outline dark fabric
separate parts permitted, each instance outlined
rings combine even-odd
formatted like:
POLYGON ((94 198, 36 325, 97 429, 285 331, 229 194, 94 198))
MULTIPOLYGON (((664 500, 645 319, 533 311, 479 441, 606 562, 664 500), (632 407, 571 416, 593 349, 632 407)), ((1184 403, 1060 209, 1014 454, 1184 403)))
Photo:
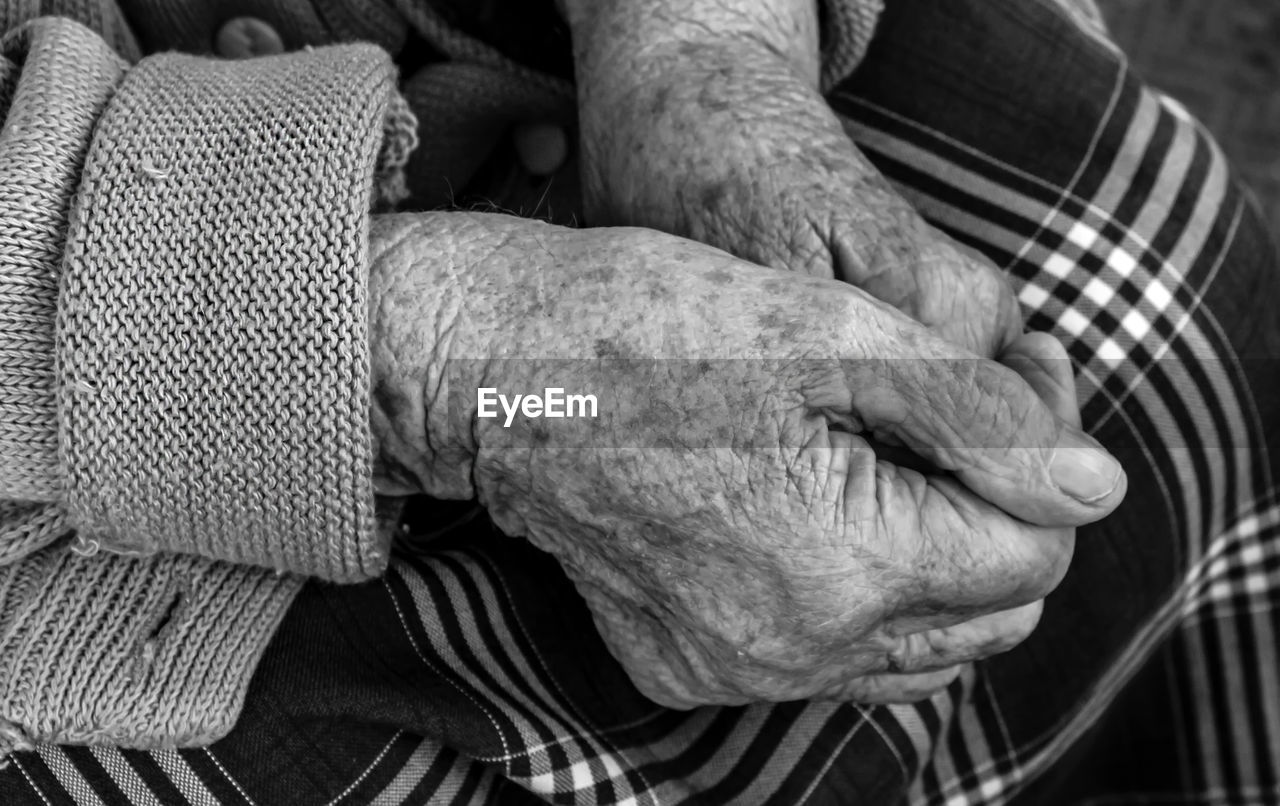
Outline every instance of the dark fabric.
POLYGON ((722 803, 892 804, 1280 803, 1280 509, 1277 505, 1275 443, 1280 437, 1280 323, 1270 306, 1280 287, 1272 240, 1215 145, 1179 105, 1143 85, 1109 41, 1051 0, 892 0, 864 66, 828 97, 852 137, 931 221, 992 257, 1013 277, 1032 328, 1059 335, 1075 359, 1086 426, 1129 468, 1130 495, 1117 515, 1080 532, 1075 562, 1034 637, 1012 652, 971 668, 946 693, 920 705, 868 708, 819 702, 673 712, 644 701, 604 649, 583 604, 554 562, 522 542, 505 537, 465 505, 426 505, 413 529, 432 536, 405 540, 387 578, 358 587, 308 586, 294 606, 254 680, 238 729, 210 749, 151 753, 50 747, 19 755, 0 777, 0 802, 137 804, 722 803))
POLYGON ((451 26, 492 45, 505 55, 539 71, 562 78, 572 78, 573 61, 568 27, 557 11, 555 0, 429 0, 451 26))

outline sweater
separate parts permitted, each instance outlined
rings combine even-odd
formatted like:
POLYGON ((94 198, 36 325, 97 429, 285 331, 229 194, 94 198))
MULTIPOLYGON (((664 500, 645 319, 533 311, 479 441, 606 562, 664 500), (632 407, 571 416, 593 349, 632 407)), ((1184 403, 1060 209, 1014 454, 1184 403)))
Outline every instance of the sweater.
MULTIPOLYGON (((308 578, 350 584, 379 576, 388 561, 395 514, 372 493, 367 300, 369 217, 412 196, 418 207, 439 204, 481 166, 500 128, 522 119, 572 120, 574 96, 568 76, 486 42, 484 21, 467 16, 475 4, 431 5, 423 0, 262 0, 232 4, 131 0, 123 11, 111 0, 0 0, 0 347, 0 756, 43 742, 119 745, 146 749, 207 744, 231 730, 257 661, 294 596, 308 578), (286 52, 231 61, 211 54, 219 26, 239 14, 270 24, 286 52), (418 61, 424 48, 439 56, 401 76, 391 54, 418 61)), ((829 0, 824 9, 824 86, 831 86, 855 67, 874 27, 879 0, 829 0)))

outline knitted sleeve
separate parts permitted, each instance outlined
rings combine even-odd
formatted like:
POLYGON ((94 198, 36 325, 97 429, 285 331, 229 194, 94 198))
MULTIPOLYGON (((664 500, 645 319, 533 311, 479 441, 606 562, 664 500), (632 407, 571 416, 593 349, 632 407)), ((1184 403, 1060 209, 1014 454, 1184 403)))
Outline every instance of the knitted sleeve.
POLYGON ((28 502, 27 519, 62 512, 67 525, 104 549, 131 553, 176 552, 349 582, 376 576, 387 563, 385 537, 377 529, 371 480, 366 288, 368 212, 386 185, 378 171, 384 123, 395 103, 394 68, 385 52, 368 45, 337 46, 238 62, 162 53, 128 67, 97 37, 69 21, 45 18, 22 26, 5 39, 5 52, 22 52, 1 78, 7 115, 0 139, 0 353, 10 357, 0 372, 0 498, 28 502))
POLYGON ((370 475, 365 280, 368 207, 396 192, 394 166, 409 146, 388 56, 374 47, 349 45, 243 62, 220 62, 171 54, 136 60, 136 44, 110 0, 0 1, 0 234, 0 759, 41 742, 108 743, 148 749, 209 743, 225 734, 235 722, 255 665, 307 574, 345 582, 367 578, 384 568, 387 547, 375 526, 370 475), (97 29, 61 18, 24 18, 53 5, 97 29), (76 529, 79 552, 65 541, 76 529))

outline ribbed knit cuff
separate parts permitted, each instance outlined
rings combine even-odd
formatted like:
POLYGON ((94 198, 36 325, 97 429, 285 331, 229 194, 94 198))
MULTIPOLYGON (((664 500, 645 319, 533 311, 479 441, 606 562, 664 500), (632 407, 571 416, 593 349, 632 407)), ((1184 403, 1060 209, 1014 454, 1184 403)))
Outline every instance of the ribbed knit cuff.
MULTIPOLYGON (((16 29, 0 40, 0 117, 5 121, 0 137, 0 499, 51 502, 62 497, 62 476, 59 462, 54 339, 58 285, 68 213, 95 124, 124 73, 124 64, 92 31, 67 20, 43 18, 16 29)), ((18 550, 0 533, 0 559, 18 550)))
POLYGON ((223 736, 235 725, 255 667, 304 579, 256 569, 171 554, 136 559, 102 553, 85 558, 55 546, 27 557, 21 563, 0 567, 0 765, 8 751, 26 749, 37 743, 108 744, 148 749, 209 744, 223 736))
MULTIPOLYGON (((65 18, 77 21, 101 37, 116 55, 130 63, 136 63, 141 56, 139 45, 121 11, 117 0, 40 0, 40 2, 9 2, 5 4, 10 14, 37 16, 49 18, 65 18)), ((11 26, 18 21, 11 18, 5 21, 11 26)))
POLYGON ((67 509, 76 528, 108 549, 178 552, 349 582, 379 574, 387 562, 386 536, 378 534, 372 489, 366 294, 368 217, 387 108, 394 94, 395 70, 383 50, 354 44, 231 63, 169 53, 145 59, 127 75, 97 127, 71 218, 62 284, 57 345, 60 374, 61 455, 67 479, 67 509))

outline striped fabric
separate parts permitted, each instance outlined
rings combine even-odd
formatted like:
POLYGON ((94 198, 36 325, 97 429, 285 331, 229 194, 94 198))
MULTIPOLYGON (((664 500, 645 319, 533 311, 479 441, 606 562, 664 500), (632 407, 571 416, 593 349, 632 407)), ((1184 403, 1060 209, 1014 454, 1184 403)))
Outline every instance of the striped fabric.
POLYGON ((865 64, 828 96, 852 136, 896 185, 938 226, 990 255, 1014 277, 1031 327, 1059 335, 1077 363, 1080 400, 1088 429, 1129 468, 1130 496, 1114 517, 1081 531, 1072 572, 1048 602, 1040 629, 1020 649, 970 668, 946 693, 918 706, 868 707, 822 703, 669 711, 641 698, 599 641, 584 605, 552 559, 502 535, 469 506, 427 503, 412 521, 432 534, 405 540, 388 576, 372 584, 342 588, 312 583, 300 595, 257 673, 238 729, 210 749, 150 753, 51 746, 18 755, 0 778, 0 804, 521 804, 525 803, 708 804, 1280 804, 1280 498, 1275 481, 1280 435, 1280 321, 1269 303, 1280 295, 1280 273, 1271 239, 1214 143, 1177 103, 1146 87, 1088 17, 1045 0, 890 0, 865 64))

